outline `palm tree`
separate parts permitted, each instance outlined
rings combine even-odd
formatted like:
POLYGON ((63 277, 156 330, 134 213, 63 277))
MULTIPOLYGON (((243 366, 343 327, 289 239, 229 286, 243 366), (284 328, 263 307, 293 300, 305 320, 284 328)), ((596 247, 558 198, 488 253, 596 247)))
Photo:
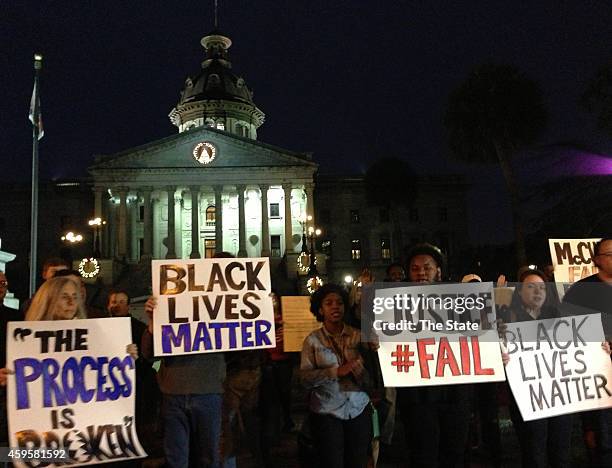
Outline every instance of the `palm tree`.
POLYGON ((485 64, 475 68, 464 82, 455 89, 449 97, 444 118, 444 123, 448 131, 450 147, 455 158, 462 161, 477 163, 499 163, 502 170, 511 200, 512 214, 515 234, 517 259, 520 266, 526 263, 525 245, 521 211, 519 186, 511 162, 517 152, 535 142, 545 128, 547 120, 547 113, 539 86, 514 67, 506 65, 485 64))
POLYGON ((395 157, 384 157, 379 159, 368 168, 365 178, 366 195, 369 202, 389 210, 392 227, 392 249, 394 258, 396 261, 403 250, 401 223, 398 211, 400 206, 410 205, 414 201, 417 192, 416 183, 416 175, 406 161, 395 157))

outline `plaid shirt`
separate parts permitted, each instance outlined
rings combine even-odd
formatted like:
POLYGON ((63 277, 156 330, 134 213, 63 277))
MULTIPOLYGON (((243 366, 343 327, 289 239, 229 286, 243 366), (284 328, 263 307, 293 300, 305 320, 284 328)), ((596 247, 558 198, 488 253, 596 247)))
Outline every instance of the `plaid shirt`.
POLYGON ((311 390, 309 407, 311 411, 320 414, 328 414, 344 420, 352 419, 360 415, 368 404, 370 400, 366 392, 361 389, 367 377, 366 370, 358 380, 351 374, 344 377, 338 377, 337 372, 338 367, 350 360, 361 359, 359 348, 361 344, 360 332, 346 324, 340 334, 335 339, 336 346, 334 347, 334 337, 323 327, 311 333, 304 341, 301 354, 300 377, 305 387, 311 390))

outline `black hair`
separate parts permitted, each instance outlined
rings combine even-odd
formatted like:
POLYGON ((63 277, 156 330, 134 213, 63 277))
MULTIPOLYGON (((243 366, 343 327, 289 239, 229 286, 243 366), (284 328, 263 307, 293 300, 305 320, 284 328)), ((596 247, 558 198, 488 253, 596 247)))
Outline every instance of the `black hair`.
POLYGON ((349 303, 348 299, 348 295, 343 287, 333 283, 327 283, 322 286, 313 293, 311 297, 310 311, 320 323, 323 321, 323 317, 319 313, 322 303, 326 296, 334 293, 339 295, 342 299, 345 309, 345 313, 349 303))
POLYGON ((398 262, 394 262, 390 264, 389 264, 386 269, 386 276, 389 277, 391 269, 395 267, 397 267, 401 268, 405 275, 405 272, 406 274, 404 266, 400 263, 398 262))
POLYGON ((517 308, 522 307, 522 300, 520 296, 520 292, 523 286, 523 282, 528 276, 533 275, 540 277, 543 281, 545 285, 546 297, 542 308, 549 307, 558 307, 558 297, 553 292, 546 276, 541 270, 533 269, 526 269, 519 272, 518 282, 515 288, 509 308, 517 310, 517 308))
POLYGON ((106 302, 107 309, 108 308, 109 302, 112 296, 118 294, 122 294, 126 295, 127 299, 127 304, 129 305, 131 301, 131 300, 130 296, 126 290, 117 288, 118 289, 111 289, 108 294, 106 302))
POLYGON ((432 244, 428 243, 421 243, 414 246, 409 250, 406 262, 409 266, 411 261, 416 255, 428 255, 432 257, 440 269, 444 271, 445 263, 445 258, 443 254, 439 248, 432 244))
POLYGON ((604 242, 608 241, 612 241, 612 238, 608 237, 607 238, 603 238, 595 244, 594 249, 594 256, 595 256, 599 255, 604 242))

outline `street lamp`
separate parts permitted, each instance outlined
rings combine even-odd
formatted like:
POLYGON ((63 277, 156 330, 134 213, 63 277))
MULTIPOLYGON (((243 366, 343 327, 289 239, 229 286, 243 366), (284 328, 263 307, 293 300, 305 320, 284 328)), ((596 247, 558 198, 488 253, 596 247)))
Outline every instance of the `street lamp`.
POLYGON ((311 277, 318 275, 316 264, 315 237, 320 236, 322 232, 320 228, 316 228, 313 226, 308 226, 308 236, 310 240, 310 261, 308 271, 308 276, 311 277))
POLYGON ((309 220, 313 220, 311 216, 303 216, 297 220, 302 228, 302 244, 301 251, 299 255, 297 260, 297 264, 298 272, 302 274, 306 274, 309 270, 310 258, 307 242, 307 224, 309 220))
POLYGON ((95 259, 101 257, 100 240, 100 230, 102 226, 106 224, 106 221, 104 221, 99 217, 94 218, 88 221, 89 226, 94 229, 94 250, 93 255, 95 259))
POLYGON ((69 242, 71 244, 77 243, 82 241, 84 237, 80 234, 76 234, 71 231, 70 231, 65 234, 65 235, 61 236, 61 240, 65 242, 69 242))

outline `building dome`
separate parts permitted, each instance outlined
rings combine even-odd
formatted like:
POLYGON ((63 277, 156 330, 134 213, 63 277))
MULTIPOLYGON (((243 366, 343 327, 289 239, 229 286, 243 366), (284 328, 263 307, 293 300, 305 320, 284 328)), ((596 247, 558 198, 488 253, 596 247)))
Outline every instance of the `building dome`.
POLYGON ((187 77, 178 103, 169 115, 172 123, 178 127, 180 132, 205 125, 245 137, 256 139, 256 129, 264 122, 265 115, 253 102, 253 94, 247 86, 244 79, 233 73, 228 56, 228 50, 233 42, 219 31, 213 31, 202 39, 201 43, 206 52, 206 56, 201 65, 202 69, 198 75, 187 77))

